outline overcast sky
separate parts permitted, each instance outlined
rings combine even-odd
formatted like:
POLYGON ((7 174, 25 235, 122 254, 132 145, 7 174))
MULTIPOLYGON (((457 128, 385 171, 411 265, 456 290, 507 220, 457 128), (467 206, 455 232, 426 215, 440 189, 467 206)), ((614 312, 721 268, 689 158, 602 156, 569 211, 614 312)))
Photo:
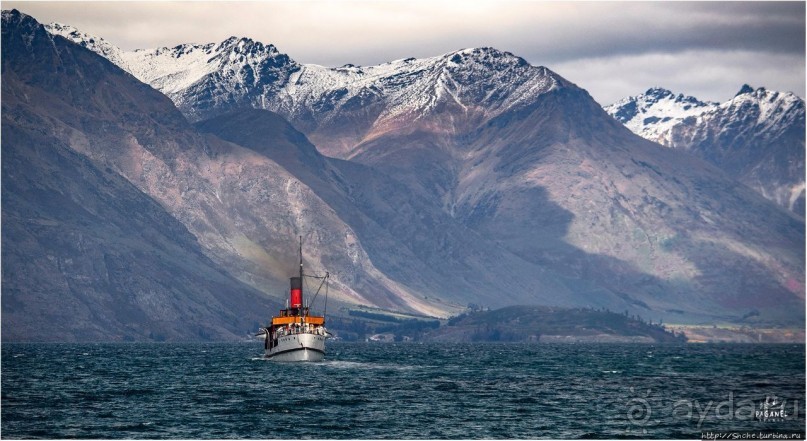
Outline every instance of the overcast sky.
POLYGON ((408 0, 404 1, 294 1, 252 2, 2 2, 3 9, 16 8, 44 23, 57 21, 101 37, 124 49, 149 48, 187 43, 218 42, 230 36, 246 37, 272 44, 298 62, 335 66, 347 64, 368 65, 409 57, 428 57, 468 47, 490 46, 519 55, 534 65, 546 66, 585 89, 601 104, 607 104, 657 85, 704 100, 723 101, 730 99, 744 84, 805 95, 805 2, 581 2, 408 0))

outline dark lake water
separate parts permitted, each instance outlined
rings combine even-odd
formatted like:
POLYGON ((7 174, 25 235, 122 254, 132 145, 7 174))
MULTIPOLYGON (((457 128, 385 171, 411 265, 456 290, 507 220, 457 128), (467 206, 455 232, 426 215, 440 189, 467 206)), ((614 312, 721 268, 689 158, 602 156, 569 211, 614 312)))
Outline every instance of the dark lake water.
POLYGON ((217 344, 2 344, 2 438, 16 438, 422 438, 700 438, 702 432, 730 430, 773 431, 805 431, 805 349, 803 345, 557 345, 493 344, 475 345, 329 343, 326 362, 290 365, 261 359, 262 342, 217 344), (768 401, 768 410, 783 408, 785 413, 758 415, 768 401))

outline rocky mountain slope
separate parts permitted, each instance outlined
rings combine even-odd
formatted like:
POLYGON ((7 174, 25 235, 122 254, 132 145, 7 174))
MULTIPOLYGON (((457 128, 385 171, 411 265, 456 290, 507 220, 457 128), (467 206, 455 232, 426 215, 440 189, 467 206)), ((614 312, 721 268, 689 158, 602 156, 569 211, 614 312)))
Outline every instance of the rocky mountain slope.
MULTIPOLYGON (((470 49, 421 60, 407 59, 371 67, 346 66, 334 69, 298 64, 272 47, 243 39, 229 39, 219 44, 144 51, 153 66, 139 62, 127 69, 136 76, 150 71, 163 80, 153 80, 189 118, 197 119, 251 107, 274 110, 311 139, 316 147, 390 178, 428 206, 439 207, 448 218, 525 262, 524 268, 540 268, 542 277, 526 288, 535 298, 601 304, 622 304, 633 313, 675 321, 739 320, 753 312, 771 322, 804 323, 804 223, 740 185, 719 169, 695 157, 640 139, 605 113, 586 92, 545 67, 534 67, 514 55, 493 49, 470 49), (197 49, 211 53, 186 59, 197 49)), ((196 184, 173 200, 161 199, 208 250, 211 236, 198 227, 208 219, 189 209, 187 199, 209 194, 196 184)), ((443 293, 401 289, 402 293, 386 297, 387 306, 423 311, 441 306, 428 300, 443 293), (411 292, 410 300, 394 303, 411 292)), ((309 178, 299 179, 321 202, 347 200, 345 186, 330 189, 330 197, 309 178)), ((409 225, 419 214, 418 210, 388 211, 403 219, 378 225, 409 225)), ((466 257, 468 248, 456 246, 454 235, 431 242, 466 257)), ((214 260, 235 271, 244 261, 230 263, 217 251, 214 260)), ((404 239, 429 233, 416 224, 404 239)), ((446 256, 440 253, 410 250, 413 256, 446 256)), ((227 121, 219 121, 213 131, 224 135, 227 121)), ((155 185, 145 186, 147 194, 159 195, 155 185)), ((350 247, 361 237, 352 229, 350 247)), ((372 203, 361 213, 372 219, 372 203)), ((333 235, 320 243, 336 244, 333 235)), ((262 147, 254 143, 250 148, 256 154, 262 147)), ((340 221, 339 208, 331 208, 340 221)))
POLYGON ((572 85, 538 96, 530 108, 496 117, 473 132, 450 136, 425 131, 407 134, 391 132, 359 146, 353 160, 374 166, 427 195, 436 195, 454 217, 529 261, 554 270, 580 283, 575 289, 594 299, 605 291, 620 296, 639 309, 665 312, 664 320, 681 320, 676 314, 691 315, 699 312, 766 309, 768 314, 782 318, 803 302, 803 224, 700 160, 636 137, 605 114, 586 92, 572 85))
POLYGON ((803 217, 805 208, 805 167, 805 117, 804 100, 791 93, 782 93, 745 85, 734 98, 722 104, 701 102, 692 97, 677 96, 665 89, 654 88, 640 95, 624 99, 605 108, 607 112, 640 136, 668 147, 684 150, 712 163, 765 197, 803 217))
POLYGON ((90 52, 74 50, 68 42, 51 39, 35 21, 18 13, 4 12, 2 19, 2 287, 2 333, 4 341, 185 340, 240 338, 265 319, 261 311, 280 305, 220 270, 205 254, 194 236, 159 204, 113 170, 76 151, 73 145, 92 142, 86 133, 111 132, 124 138, 127 131, 113 120, 124 115, 126 119, 151 115, 164 121, 162 128, 185 124, 181 116, 169 111, 171 103, 158 94, 143 93, 149 89, 90 52), (106 93, 128 92, 137 95, 138 100, 117 100, 114 107, 98 107, 109 102, 106 93), (98 114, 110 112, 114 114, 100 119, 98 114))
MULTIPOLYGON (((215 134, 221 138, 252 149, 277 162, 315 192, 342 219, 351 226, 377 269, 432 299, 448 302, 443 306, 458 310, 470 302, 497 304, 525 301, 546 304, 577 304, 587 301, 565 285, 563 278, 536 265, 528 263, 445 213, 439 203, 430 198, 424 198, 394 179, 362 164, 323 156, 305 137, 281 117, 267 110, 250 109, 223 115, 195 124, 201 131, 215 134)), ((595 304, 624 305, 620 298, 595 299, 595 304)))
POLYGON ((295 271, 296 235, 302 234, 306 243, 305 260, 310 270, 332 270, 331 301, 362 304, 443 316, 450 308, 435 295, 432 300, 376 270, 356 234, 310 188, 266 156, 212 136, 199 134, 165 97, 101 57, 62 38, 51 36, 32 18, 13 10, 3 12, 3 279, 3 337, 11 340, 163 339, 236 338, 253 329, 281 304, 288 290, 288 276, 295 271))

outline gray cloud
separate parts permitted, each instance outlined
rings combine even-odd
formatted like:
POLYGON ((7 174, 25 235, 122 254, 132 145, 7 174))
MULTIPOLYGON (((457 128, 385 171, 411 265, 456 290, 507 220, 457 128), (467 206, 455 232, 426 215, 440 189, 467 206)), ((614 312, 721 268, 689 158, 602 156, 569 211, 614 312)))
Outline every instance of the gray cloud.
POLYGON ((733 97, 746 82, 756 88, 762 86, 775 90, 794 93, 803 97, 805 93, 804 87, 805 67, 804 60, 784 54, 773 54, 748 51, 693 50, 671 54, 662 53, 606 57, 572 60, 559 63, 552 68, 571 81, 587 89, 598 102, 605 105, 610 104, 628 95, 637 94, 655 86, 668 88, 674 92, 694 96, 702 100, 721 102, 733 97))
POLYGON ((560 47, 543 47, 551 61, 564 61, 574 58, 602 57, 608 55, 632 55, 663 52, 670 53, 699 49, 706 50, 747 50, 804 55, 804 3, 777 4, 712 2, 706 3, 675 2, 671 3, 636 3, 620 4, 608 3, 599 5, 580 21, 580 25, 568 25, 558 31, 559 39, 565 43, 560 47))
POLYGON ((328 1, 218 2, 94 2, 88 3, 4 2, 3 8, 16 7, 43 22, 57 21, 70 24, 127 49, 177 45, 184 42, 216 42, 234 34, 274 44, 300 62, 336 66, 348 63, 370 65, 401 58, 433 56, 467 47, 491 46, 518 54, 534 64, 547 66, 580 85, 602 103, 658 85, 711 100, 726 100, 743 82, 804 95, 805 33, 805 2, 590 2, 474 1, 328 1))

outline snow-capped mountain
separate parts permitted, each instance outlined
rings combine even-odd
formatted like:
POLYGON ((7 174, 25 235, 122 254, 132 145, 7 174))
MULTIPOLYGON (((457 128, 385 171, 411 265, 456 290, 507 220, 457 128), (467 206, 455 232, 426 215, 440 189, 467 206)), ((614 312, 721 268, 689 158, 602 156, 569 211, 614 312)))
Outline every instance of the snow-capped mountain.
MULTIPOLYGON (((344 249, 358 248, 377 273, 353 271, 357 292, 375 292, 367 280, 393 279, 398 283, 377 297, 379 306, 425 312, 424 308, 451 309, 445 301, 461 303, 468 289, 429 282, 436 277, 466 279, 469 287, 491 286, 479 293, 498 302, 566 303, 628 310, 672 320, 741 319, 753 309, 770 322, 803 322, 804 224, 700 158, 641 139, 611 117, 585 91, 546 68, 532 66, 516 55, 490 48, 469 49, 429 58, 397 60, 377 66, 328 68, 297 63, 272 46, 233 37, 221 43, 132 52, 122 57, 144 57, 127 69, 164 91, 189 119, 217 115, 195 126, 250 149, 262 157, 210 154, 184 142, 183 164, 193 165, 180 176, 140 168, 139 151, 113 157, 102 150, 96 151, 138 183, 145 172, 148 193, 167 204, 221 263, 247 281, 262 257, 254 243, 264 247, 266 229, 315 222, 301 198, 288 196, 296 210, 286 219, 286 207, 265 204, 264 194, 272 195, 285 186, 270 174, 292 173, 313 202, 330 214, 318 232, 322 248, 334 247, 329 259, 342 262, 344 249), (293 160, 318 150, 350 160, 322 160, 323 167, 304 167, 293 160), (277 111, 302 133, 291 136, 280 121, 261 112, 240 110, 253 107, 277 111), (253 160, 263 163, 271 155, 285 172, 266 169, 242 171, 253 160), (190 178, 199 173, 209 177, 208 165, 215 166, 210 185, 190 178), (270 145, 284 138, 312 140, 279 147, 270 145), (219 174, 227 177, 226 188, 217 183, 219 174), (227 211, 208 211, 225 204, 227 211)), ((161 122, 142 126, 135 139, 143 146, 168 145, 157 140, 161 122)), ((122 123, 142 118, 122 117, 122 123)))
POLYGON ((804 212, 805 111, 804 100, 791 93, 783 93, 744 85, 733 98, 721 104, 702 102, 692 97, 677 96, 665 89, 654 88, 640 95, 624 99, 604 108, 607 112, 635 133, 666 146, 687 151, 711 162, 772 201, 802 216, 804 212))
POLYGON ((323 152, 336 156, 351 157, 350 146, 391 129, 407 128, 450 132, 488 120, 508 110, 523 107, 540 94, 569 83, 547 68, 532 66, 519 56, 491 48, 472 48, 423 59, 408 58, 368 67, 350 65, 334 68, 298 63, 272 45, 265 45, 247 38, 232 37, 218 44, 190 45, 126 52, 111 46, 100 38, 87 35, 69 26, 52 24, 48 29, 100 54, 141 80, 166 94, 190 120, 201 120, 239 108, 261 108, 279 113, 308 135, 323 152), (441 122, 435 126, 434 121, 425 122, 424 117, 442 112, 448 108, 461 109, 461 117, 441 122))
POLYGON ((185 89, 216 70, 236 64, 247 64, 253 67, 280 54, 271 44, 267 46, 244 39, 240 40, 232 37, 218 44, 184 44, 171 48, 162 48, 147 50, 124 51, 101 38, 83 32, 72 26, 58 23, 52 23, 44 27, 52 34, 62 36, 79 45, 98 53, 130 73, 142 82, 149 84, 166 94, 185 89))
POLYGON ((644 94, 625 98, 604 108, 611 115, 635 133, 649 140, 669 146, 669 132, 672 127, 689 117, 700 115, 717 107, 718 103, 703 102, 691 96, 677 95, 666 89, 657 87, 648 89, 644 94))

